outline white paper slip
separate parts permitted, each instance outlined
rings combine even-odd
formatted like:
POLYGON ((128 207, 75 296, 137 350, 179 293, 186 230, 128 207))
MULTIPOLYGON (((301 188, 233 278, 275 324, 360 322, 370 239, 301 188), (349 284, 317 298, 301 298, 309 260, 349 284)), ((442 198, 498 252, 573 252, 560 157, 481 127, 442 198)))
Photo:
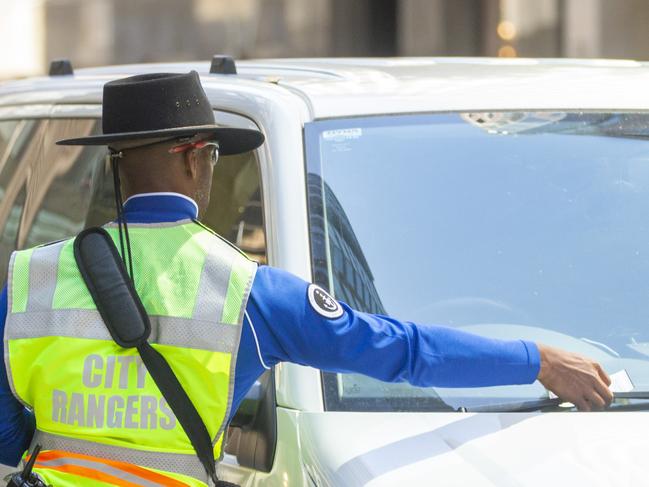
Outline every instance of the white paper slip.
MULTIPOLYGON (((611 383, 609 389, 613 392, 629 392, 633 390, 634 386, 626 370, 624 369, 620 371, 610 375, 611 383)), ((557 397, 552 391, 548 391, 548 395, 551 400, 557 397)))
POLYGON ((613 392, 629 392, 633 390, 634 386, 626 370, 624 369, 620 371, 610 375, 611 383, 609 389, 613 392))

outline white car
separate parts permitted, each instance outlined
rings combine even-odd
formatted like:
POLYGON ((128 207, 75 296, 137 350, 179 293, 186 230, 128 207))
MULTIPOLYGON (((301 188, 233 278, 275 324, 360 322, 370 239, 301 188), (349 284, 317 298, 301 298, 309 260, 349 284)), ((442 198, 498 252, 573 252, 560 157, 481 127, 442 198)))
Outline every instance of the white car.
POLYGON ((616 379, 617 399, 606 413, 578 413, 567 404, 559 405, 540 384, 468 389, 416 388, 404 383, 386 384, 356 375, 329 373, 285 363, 260 378, 228 429, 227 455, 219 467, 221 477, 244 486, 596 486, 649 485, 649 415, 649 356, 649 66, 631 61, 444 59, 310 59, 241 61, 218 57, 212 62, 118 66, 77 70, 72 74, 65 63, 54 64, 51 76, 0 83, 0 270, 4 273, 10 251, 74 235, 83 228, 113 219, 112 187, 104 147, 56 147, 54 140, 98 132, 103 83, 139 73, 198 71, 219 123, 234 127, 259 127, 267 142, 254 153, 222 158, 217 166, 211 206, 205 222, 258 259, 318 283, 355 308, 423 323, 442 324, 493 337, 530 339, 581 353, 599 361, 616 379))

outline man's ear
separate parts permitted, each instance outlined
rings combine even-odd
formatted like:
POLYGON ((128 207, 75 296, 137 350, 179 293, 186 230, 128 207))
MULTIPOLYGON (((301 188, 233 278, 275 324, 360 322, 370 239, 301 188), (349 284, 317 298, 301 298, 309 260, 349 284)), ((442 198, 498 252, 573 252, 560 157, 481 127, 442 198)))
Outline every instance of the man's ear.
POLYGON ((187 150, 184 154, 183 161, 185 165, 186 174, 193 180, 197 179, 198 175, 198 167, 199 163, 197 153, 199 151, 193 150, 187 150))

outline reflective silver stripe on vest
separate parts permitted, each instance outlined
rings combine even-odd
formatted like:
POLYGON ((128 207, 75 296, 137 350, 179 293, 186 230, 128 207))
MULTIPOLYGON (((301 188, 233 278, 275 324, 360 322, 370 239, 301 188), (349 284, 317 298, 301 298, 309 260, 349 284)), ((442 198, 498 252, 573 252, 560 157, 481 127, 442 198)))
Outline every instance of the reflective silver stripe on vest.
POLYGON ((15 261, 17 252, 12 252, 8 268, 7 291, 8 295, 7 314, 3 338, 4 348, 4 362, 9 385, 12 393, 17 400, 27 408, 32 408, 29 404, 21 398, 16 389, 14 382, 12 369, 10 359, 10 350, 9 341, 12 328, 10 318, 15 315, 11 313, 13 302, 13 277, 15 261))
POLYGON ((46 461, 38 462, 39 466, 44 468, 51 467, 58 467, 68 465, 77 466, 95 470, 139 486, 146 487, 158 487, 166 485, 164 484, 150 481, 143 478, 120 469, 101 462, 84 459, 74 458, 59 458, 46 461))
POLYGON ((26 311, 30 312, 50 310, 52 308, 52 304, 57 282, 57 278, 59 257, 65 242, 59 242, 57 243, 35 248, 30 259, 29 270, 29 288, 26 311))
MULTIPOLYGON (((12 323, 5 331, 5 340, 56 336, 104 340, 112 340, 107 328, 97 310, 69 309, 62 309, 45 312, 21 313, 12 314, 11 319, 12 323)), ((196 319, 159 316, 150 316, 151 330, 150 342, 165 345, 230 353, 238 344, 239 329, 236 325, 194 320, 196 319)))
MULTIPOLYGON (((212 446, 216 444, 224 433, 229 423, 228 419, 230 418, 234 393, 235 374, 240 342, 242 326, 237 327, 238 333, 236 339, 236 345, 233 349, 231 357, 227 405, 225 415, 226 420, 222 422, 218 431, 213 440, 212 446)), ((258 268, 256 264, 252 264, 251 274, 245 288, 243 298, 243 303, 238 321, 240 324, 243 321, 247 303, 251 292, 256 273, 258 268)), ((221 450, 220 457, 216 460, 219 462, 223 459, 225 452, 225 440, 221 446, 221 450)))
POLYGON ((221 320, 232 268, 232 260, 224 264, 219 264, 224 260, 208 250, 199 281, 199 285, 193 314, 193 318, 200 320, 208 321, 221 320))
MULTIPOLYGON (((62 436, 44 432, 36 429, 31 445, 30 452, 36 444, 40 444, 44 450, 58 450, 86 455, 104 459, 133 464, 143 467, 190 476, 207 484, 207 478, 204 468, 195 454, 179 454, 143 451, 130 448, 102 444, 90 441, 69 438, 62 436)), ((140 484, 144 480, 138 477, 140 484)), ((75 458, 75 462, 80 461, 75 458)), ((100 469, 93 466, 92 468, 100 469)))

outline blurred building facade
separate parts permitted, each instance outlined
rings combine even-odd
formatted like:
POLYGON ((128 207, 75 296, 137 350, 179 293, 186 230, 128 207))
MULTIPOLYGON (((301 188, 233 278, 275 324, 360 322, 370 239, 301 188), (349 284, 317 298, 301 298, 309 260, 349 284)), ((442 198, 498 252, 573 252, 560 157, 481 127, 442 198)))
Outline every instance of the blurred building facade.
POLYGON ((242 58, 329 56, 438 56, 442 55, 556 57, 601 57, 649 59, 649 43, 644 30, 649 20, 649 1, 640 0, 385 0, 210 0, 0 0, 0 60, 0 77, 27 75, 45 72, 48 60, 60 57, 70 58, 77 67, 121 63, 209 59, 214 53, 225 53, 242 58))

